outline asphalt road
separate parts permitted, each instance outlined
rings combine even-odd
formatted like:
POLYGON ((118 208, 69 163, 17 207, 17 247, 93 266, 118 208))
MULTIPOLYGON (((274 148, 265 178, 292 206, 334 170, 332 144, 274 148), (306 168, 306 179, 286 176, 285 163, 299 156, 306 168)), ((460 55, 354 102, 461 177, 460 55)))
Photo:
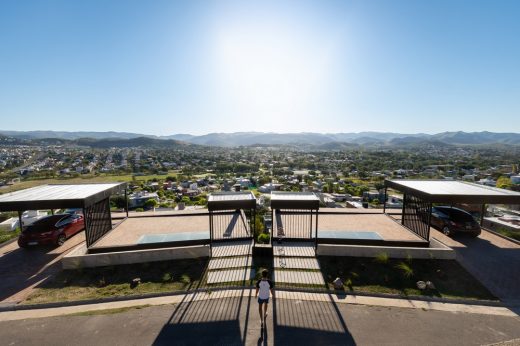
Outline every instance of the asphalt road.
POLYGON ((85 241, 85 236, 84 232, 80 232, 69 239, 61 247, 49 246, 42 246, 24 249, 19 248, 16 241, 0 248, 0 305, 12 304, 23 300, 29 293, 32 287, 38 284, 51 276, 62 268, 59 260, 70 250, 80 243, 85 241))
POLYGON ((210 345, 391 345, 480 345, 520 338, 520 318, 501 316, 379 307, 321 302, 278 299, 271 304, 265 329, 260 327, 256 301, 248 296, 201 301, 185 302, 181 304, 141 308, 117 313, 80 316, 67 316, 17 321, 0 322, 0 340, 3 345, 210 345))

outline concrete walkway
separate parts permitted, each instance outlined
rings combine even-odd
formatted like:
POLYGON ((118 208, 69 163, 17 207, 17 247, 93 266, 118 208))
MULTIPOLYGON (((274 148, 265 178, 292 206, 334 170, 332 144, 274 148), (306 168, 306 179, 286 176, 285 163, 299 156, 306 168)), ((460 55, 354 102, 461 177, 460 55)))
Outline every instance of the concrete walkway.
MULTIPOLYGON (((144 306, 153 306, 173 304, 178 304, 184 301, 202 301, 238 297, 247 297, 254 296, 254 289, 236 289, 234 290, 226 290, 214 291, 210 293, 202 292, 159 297, 102 303, 50 308, 9 311, 0 312, 0 321, 21 320, 33 318, 39 318, 73 314, 96 311, 144 306)), ((510 309, 505 307, 459 304, 388 298, 350 295, 340 296, 323 293, 316 293, 281 291, 276 291, 276 299, 323 302, 333 302, 337 304, 347 304, 414 309, 454 312, 514 317, 519 317, 516 313, 510 309)))

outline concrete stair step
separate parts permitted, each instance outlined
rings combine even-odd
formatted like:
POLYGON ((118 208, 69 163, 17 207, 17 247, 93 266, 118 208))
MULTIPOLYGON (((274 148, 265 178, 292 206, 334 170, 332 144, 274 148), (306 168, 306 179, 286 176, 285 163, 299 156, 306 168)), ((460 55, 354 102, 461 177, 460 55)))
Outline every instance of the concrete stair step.
POLYGON ((284 257, 274 256, 274 268, 297 269, 314 269, 319 270, 320 268, 318 260, 316 258, 296 257, 284 257))
POLYGON ((322 272, 309 271, 287 270, 280 270, 275 268, 273 275, 273 279, 275 283, 291 283, 296 284, 319 285, 325 285, 325 282, 321 273, 322 272))
POLYGON ((252 263, 252 256, 238 256, 236 257, 223 257, 211 258, 208 265, 208 269, 210 270, 230 268, 251 267, 252 263))
POLYGON ((247 240, 245 241, 237 241, 225 242, 217 243, 212 245, 212 253, 211 257, 215 258, 216 257, 225 257, 244 256, 248 256, 252 254, 253 242, 252 240, 247 240))
POLYGON ((283 242, 280 244, 274 241, 273 246, 273 255, 276 256, 306 257, 315 257, 316 255, 314 245, 313 243, 297 242, 283 242))
POLYGON ((233 269, 214 271, 208 271, 207 282, 209 284, 221 283, 232 282, 239 282, 249 280, 255 278, 255 271, 251 268, 245 268, 241 269, 233 269))

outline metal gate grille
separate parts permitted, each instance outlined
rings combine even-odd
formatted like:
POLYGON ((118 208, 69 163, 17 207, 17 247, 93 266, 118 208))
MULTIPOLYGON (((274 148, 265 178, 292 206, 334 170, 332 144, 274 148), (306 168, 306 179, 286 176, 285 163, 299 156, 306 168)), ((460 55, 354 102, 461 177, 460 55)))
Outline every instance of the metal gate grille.
POLYGON ((317 210, 301 210, 291 209, 289 210, 273 210, 273 237, 277 238, 294 239, 316 239, 317 210))
POLYGON ((239 239, 248 238, 253 238, 254 232, 254 210, 249 210, 245 211, 240 209, 241 210, 228 210, 214 211, 210 212, 210 232, 212 240, 239 239))
POLYGON ((112 229, 112 225, 110 209, 109 199, 104 199, 84 209, 85 223, 85 231, 86 235, 87 247, 89 247, 106 234, 112 229))
POLYGON ((430 226, 430 219, 432 204, 412 195, 404 195, 403 207, 402 224, 414 233, 425 240, 429 240, 430 226))

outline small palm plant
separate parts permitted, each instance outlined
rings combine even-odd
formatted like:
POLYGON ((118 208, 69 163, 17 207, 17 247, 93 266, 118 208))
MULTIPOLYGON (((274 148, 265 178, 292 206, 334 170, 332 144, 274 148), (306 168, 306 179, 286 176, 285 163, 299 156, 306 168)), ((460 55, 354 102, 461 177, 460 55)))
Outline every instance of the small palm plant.
POLYGON ((399 269, 405 278, 411 278, 414 274, 414 272, 410 265, 404 262, 401 262, 395 266, 397 267, 395 268, 399 269))
POLYGON ((375 262, 378 263, 383 264, 387 264, 389 259, 389 257, 387 253, 385 252, 380 252, 382 253, 378 253, 374 259, 375 262))

